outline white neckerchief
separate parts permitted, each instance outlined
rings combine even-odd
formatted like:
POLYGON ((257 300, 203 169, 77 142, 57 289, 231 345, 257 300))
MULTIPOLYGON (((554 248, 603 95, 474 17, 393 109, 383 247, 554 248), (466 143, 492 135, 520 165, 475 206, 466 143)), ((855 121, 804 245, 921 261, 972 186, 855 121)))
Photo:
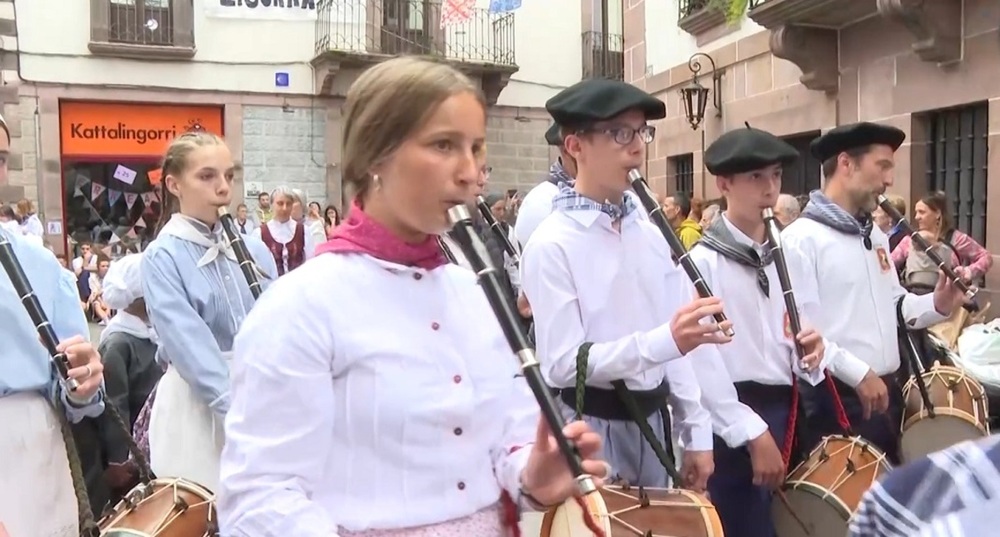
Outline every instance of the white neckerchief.
POLYGON ((189 218, 179 213, 174 213, 159 233, 164 233, 207 248, 207 250, 197 262, 199 268, 203 267, 214 261, 221 254, 233 261, 238 262, 234 252, 229 244, 220 237, 214 240, 197 229, 189 218))
POLYGON ((110 320, 100 336, 100 343, 103 343, 110 334, 118 332, 128 334, 138 338, 151 340, 155 343, 156 339, 151 326, 146 323, 136 316, 123 310, 119 310, 114 317, 110 320))

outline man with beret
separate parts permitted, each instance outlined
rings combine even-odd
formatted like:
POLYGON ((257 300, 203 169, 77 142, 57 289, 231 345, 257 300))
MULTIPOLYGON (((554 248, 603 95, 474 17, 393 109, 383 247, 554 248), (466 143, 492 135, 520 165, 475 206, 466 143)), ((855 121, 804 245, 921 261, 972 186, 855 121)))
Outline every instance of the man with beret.
MULTIPOLYGON (((777 268, 773 260, 761 211, 774 206, 780 191, 783 166, 798 159, 798 151, 771 133, 748 127, 723 134, 705 150, 705 163, 726 201, 727 210, 708 227, 690 254, 713 293, 725 302, 727 314, 736 327, 732 344, 717 347, 725 364, 720 381, 733 386, 741 403, 718 411, 715 444, 715 472, 707 484, 727 537, 774 537, 775 531, 771 519, 771 493, 783 484, 792 450, 794 416, 796 376, 816 385, 824 378, 820 363, 825 349, 820 335, 809 328, 792 337, 777 268), (796 356, 795 339, 803 346, 805 357, 796 356)), ((815 304, 815 294, 806 289, 795 289, 799 306, 815 304)), ((802 270, 803 261, 794 255, 788 255, 785 262, 793 269, 802 270)), ((697 370, 703 363, 693 363, 697 370)))
POLYGON ((522 247, 527 244, 528 239, 538 226, 551 212, 551 202, 558 192, 560 183, 572 182, 576 172, 576 164, 563 148, 559 126, 553 123, 545 133, 545 140, 549 146, 559 148, 560 156, 556 161, 552 163, 546 180, 532 188, 523 199, 514 226, 514 234, 517 240, 522 247))
MULTIPOLYGON (((889 255, 890 244, 885 233, 873 225, 870 214, 877 206, 877 197, 893 184, 894 153, 902 144, 906 135, 898 128, 865 122, 837 127, 812 142, 811 151, 821 163, 826 181, 824 191, 813 191, 801 217, 781 232, 786 248, 797 250, 807 261, 805 285, 815 287, 822 307, 810 319, 828 340, 825 364, 833 375, 853 432, 872 442, 894 462, 898 462, 901 394, 895 375, 900 363, 896 318, 904 319, 908 328, 924 328, 945 319, 965 301, 962 292, 941 277, 933 294, 917 296, 903 290, 889 255)), ((845 432, 837 425, 835 404, 828 390, 814 388, 803 393, 811 432, 817 442, 820 436, 845 432)))
MULTIPOLYGON (((729 342, 718 326, 700 323, 723 309, 718 299, 694 299, 691 282, 671 258, 671 252, 659 229, 641 215, 633 194, 626 196, 628 171, 641 166, 656 130, 646 122, 665 117, 665 103, 630 85, 612 80, 586 80, 568 88, 547 101, 546 108, 561 127, 563 149, 578 165, 574 184, 562 183, 550 216, 541 223, 526 246, 522 258, 522 288, 533 307, 538 349, 546 382, 557 390, 566 415, 578 414, 606 438, 604 458, 612 464, 617 477, 633 485, 667 487, 670 472, 677 476, 669 442, 667 400, 668 393, 679 420, 685 450, 681 484, 703 491, 712 470, 712 418, 701 404, 702 395, 691 361, 702 360, 723 368, 714 344, 729 342)), ((725 396, 707 392, 704 401, 725 401, 725 396)))

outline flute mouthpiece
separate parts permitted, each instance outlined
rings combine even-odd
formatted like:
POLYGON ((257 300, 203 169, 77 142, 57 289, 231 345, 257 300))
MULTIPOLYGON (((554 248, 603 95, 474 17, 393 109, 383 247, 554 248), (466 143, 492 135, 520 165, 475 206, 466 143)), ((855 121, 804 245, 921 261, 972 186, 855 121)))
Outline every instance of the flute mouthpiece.
POLYGON ((637 169, 633 169, 628 172, 628 177, 629 181, 633 182, 637 180, 642 180, 643 178, 642 174, 637 169))
POLYGON ((766 208, 762 209, 762 216, 764 220, 774 218, 774 212, 772 208, 766 208))
POLYGON ((219 216, 223 216, 227 214, 229 214, 228 207, 224 206, 219 206, 217 212, 219 216))
POLYGON ((877 201, 880 205, 888 201, 888 199, 885 195, 881 194, 880 193, 877 197, 877 201))
POLYGON ((448 216, 449 220, 453 225, 466 220, 471 220, 471 214, 468 208, 465 204, 460 204, 454 206, 448 210, 448 216))

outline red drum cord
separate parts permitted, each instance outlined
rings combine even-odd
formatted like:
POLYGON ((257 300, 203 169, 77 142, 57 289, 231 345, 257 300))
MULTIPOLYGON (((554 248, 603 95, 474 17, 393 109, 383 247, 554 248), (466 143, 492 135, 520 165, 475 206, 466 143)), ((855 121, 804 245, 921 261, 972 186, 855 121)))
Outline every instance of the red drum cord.
POLYGON ((581 509, 584 523, 588 530, 592 532, 597 537, 606 537, 605 533, 595 520, 595 518, 588 508, 582 496, 574 496, 574 500, 581 509))

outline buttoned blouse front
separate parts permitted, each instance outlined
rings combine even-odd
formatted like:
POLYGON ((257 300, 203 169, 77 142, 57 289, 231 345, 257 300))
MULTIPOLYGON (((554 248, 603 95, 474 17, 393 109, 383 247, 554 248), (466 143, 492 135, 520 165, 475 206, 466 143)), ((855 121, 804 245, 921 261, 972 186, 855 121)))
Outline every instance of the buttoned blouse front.
POLYGON ((467 516, 496 502, 504 489, 516 496, 519 476, 533 443, 539 412, 525 381, 518 375, 518 365, 472 272, 450 264, 430 271, 392 264, 359 254, 324 254, 279 280, 251 312, 237 338, 233 365, 232 406, 227 419, 218 505, 224 534, 235 537, 332 536, 341 528, 349 531, 404 528, 439 523, 467 516))

